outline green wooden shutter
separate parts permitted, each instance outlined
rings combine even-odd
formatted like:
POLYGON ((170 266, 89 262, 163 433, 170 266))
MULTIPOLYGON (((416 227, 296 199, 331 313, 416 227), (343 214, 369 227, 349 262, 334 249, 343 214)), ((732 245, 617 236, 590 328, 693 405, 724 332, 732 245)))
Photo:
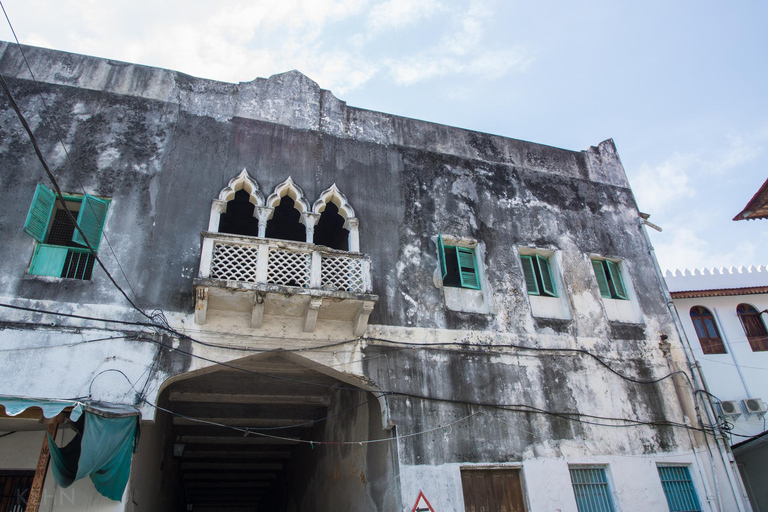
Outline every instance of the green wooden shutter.
POLYGON ((56 197, 54 193, 43 184, 38 183, 33 198, 23 230, 39 242, 44 242, 52 213, 55 205, 56 197))
POLYGON ((477 275, 475 255, 473 250, 465 248, 456 247, 456 251, 459 268, 460 279, 462 287, 476 289, 480 289, 479 281, 477 275))
MULTIPOLYGON (((109 202, 86 194, 82 202, 78 217, 77 222, 91 246, 94 250, 98 250, 103 226, 105 220, 109 202)), ((72 240, 78 244, 87 245, 79 231, 75 230, 72 240)))
POLYGON ((553 297, 557 297, 556 288, 549 263, 548 258, 544 257, 540 255, 536 255, 536 259, 539 268, 543 292, 545 294, 553 297))
POLYGON ((439 259, 443 281, 447 275, 447 266, 445 256, 445 248, 441 233, 438 237, 438 245, 439 259))
POLYGON ((61 277, 64 265, 69 251, 68 247, 43 244, 38 244, 29 270, 29 274, 46 276, 61 277))
POLYGON ((597 279, 600 292, 602 297, 607 298, 611 298, 611 294, 602 260, 592 260, 593 268, 597 279))
POLYGON ((619 264, 608 260, 606 261, 615 293, 615 298, 624 299, 624 300, 628 299, 621 274, 619 264))
POLYGON ((529 295, 539 295, 540 293, 535 274, 532 257, 528 255, 521 255, 521 260, 526 284, 529 295))

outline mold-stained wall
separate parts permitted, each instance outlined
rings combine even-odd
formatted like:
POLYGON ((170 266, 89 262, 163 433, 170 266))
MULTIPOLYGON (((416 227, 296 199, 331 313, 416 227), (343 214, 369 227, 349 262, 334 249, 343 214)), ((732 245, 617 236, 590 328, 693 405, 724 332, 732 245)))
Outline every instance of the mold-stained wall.
MULTIPOLYGON (((694 457, 691 444, 703 441, 689 434, 671 379, 645 384, 671 371, 659 346, 660 333, 679 343, 641 227, 637 208, 612 140, 579 152, 349 107, 297 71, 239 84, 218 83, 164 70, 29 47, 24 48, 39 83, 30 81, 17 47, 0 42, 0 68, 34 132, 42 152, 64 191, 111 197, 100 254, 116 280, 145 311, 162 310, 173 327, 199 339, 253 349, 303 349, 307 358, 368 381, 386 397, 385 421, 399 437, 390 448, 370 449, 367 464, 384 463, 400 489, 364 481, 359 500, 380 511, 410 510, 422 489, 436 510, 463 510, 460 467, 495 464, 522 467, 529 510, 577 510, 568 475, 569 463, 609 466, 614 497, 621 511, 662 510, 665 500, 654 465, 671 461, 690 466, 701 502, 713 470, 725 482, 723 464, 703 465, 694 457), (363 339, 343 345, 345 335, 328 327, 307 335, 297 326, 252 328, 233 314, 203 328, 194 324, 194 280, 200 260, 200 233, 207 230, 212 200, 244 167, 266 195, 290 176, 311 203, 334 182, 346 196, 360 221, 360 250, 371 259, 373 293, 379 296, 363 339), (477 243, 483 290, 471 307, 447 295, 440 280, 437 238, 441 235, 477 243), (519 258, 529 250, 556 256, 558 295, 555 306, 531 307, 519 258), (620 262, 630 300, 602 299, 591 260, 595 256, 620 262), (311 352, 329 341, 339 341, 338 349, 311 352), (38 93, 43 95, 51 113, 46 114, 38 93), (626 418, 644 423, 627 427, 626 418)), ((120 368, 131 382, 145 383, 152 402, 168 379, 242 354, 177 339, 167 340, 180 351, 158 353, 162 337, 134 336, 144 326, 106 324, 84 318, 54 320, 40 313, 5 308, 0 338, 19 353, 0 356, 17 367, 0 386, 0 393, 80 397, 101 369, 120 368), (51 368, 45 377, 32 383, 28 377, 33 366, 51 368), (42 346, 34 357, 22 350, 26 344, 42 346)), ((131 308, 102 270, 96 269, 90 282, 28 275, 34 243, 21 229, 37 182, 48 183, 14 112, 5 103, 0 116, 0 229, 6 242, 0 246, 0 302, 97 318, 147 321, 131 308)), ((95 386, 99 398, 120 401, 131 389, 120 376, 106 374, 95 386)), ((361 418, 358 430, 340 423, 335 433, 346 436, 369 430, 361 418)), ((322 469, 346 460, 343 454, 315 466, 322 469)), ((148 404, 137 404, 149 421, 155 414, 148 404)), ((724 511, 737 499, 723 491, 724 511)), ((684 367, 682 351, 672 351, 674 362, 684 367)))

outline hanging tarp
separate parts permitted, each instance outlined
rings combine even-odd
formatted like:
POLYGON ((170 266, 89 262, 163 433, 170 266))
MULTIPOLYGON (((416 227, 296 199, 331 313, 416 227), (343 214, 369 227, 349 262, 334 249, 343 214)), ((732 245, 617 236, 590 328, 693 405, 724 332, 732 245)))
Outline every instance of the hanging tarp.
POLYGON ((82 413, 82 404, 76 401, 61 399, 43 399, 22 397, 0 396, 0 405, 4 406, 6 416, 17 416, 31 408, 38 408, 42 410, 42 416, 45 418, 52 418, 56 416, 65 409, 71 407, 70 419, 75 422, 82 413))
POLYGON ((0 395, 0 405, 4 406, 6 416, 16 416, 32 408, 40 409, 44 418, 52 418, 69 408, 69 418, 76 432, 75 438, 62 448, 57 446, 51 436, 47 434, 51 457, 52 472, 58 485, 65 488, 77 480, 89 475, 99 493, 113 500, 120 501, 128 481, 132 456, 138 435, 139 415, 135 407, 89 400, 49 399, 4 396, 0 395))
POLYGON ((89 475, 97 490, 106 497, 120 502, 130 474, 131 460, 135 445, 138 421, 138 416, 110 417, 103 417, 87 410, 80 420, 75 423, 78 432, 73 440, 60 449, 48 433, 53 475, 56 481, 63 488, 69 487, 73 482, 89 475))

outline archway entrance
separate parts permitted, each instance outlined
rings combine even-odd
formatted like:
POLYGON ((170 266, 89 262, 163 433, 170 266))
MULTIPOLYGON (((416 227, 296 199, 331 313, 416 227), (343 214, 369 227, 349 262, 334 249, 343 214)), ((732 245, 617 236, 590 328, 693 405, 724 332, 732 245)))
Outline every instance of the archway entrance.
POLYGON ((375 394, 355 386, 342 374, 290 353, 273 353, 266 357, 259 355, 192 373, 168 385, 161 395, 160 406, 174 413, 168 416, 167 443, 174 443, 180 497, 179 501, 196 512, 217 511, 258 511, 283 512, 305 510, 323 511, 348 510, 389 510, 397 484, 394 475, 396 446, 392 442, 358 443, 362 441, 390 438, 391 433, 383 429, 380 403, 375 394))

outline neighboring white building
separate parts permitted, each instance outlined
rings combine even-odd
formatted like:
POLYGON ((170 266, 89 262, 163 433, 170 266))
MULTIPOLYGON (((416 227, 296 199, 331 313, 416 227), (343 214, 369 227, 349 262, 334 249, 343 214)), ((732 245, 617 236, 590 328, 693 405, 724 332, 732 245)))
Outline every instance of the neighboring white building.
POLYGON ((727 426, 731 425, 731 442, 755 510, 768 510, 768 494, 762 482, 768 473, 766 461, 766 414, 768 398, 768 311, 768 266, 758 267, 667 272, 665 278, 670 292, 695 358, 701 368, 720 415, 720 421, 727 426))

